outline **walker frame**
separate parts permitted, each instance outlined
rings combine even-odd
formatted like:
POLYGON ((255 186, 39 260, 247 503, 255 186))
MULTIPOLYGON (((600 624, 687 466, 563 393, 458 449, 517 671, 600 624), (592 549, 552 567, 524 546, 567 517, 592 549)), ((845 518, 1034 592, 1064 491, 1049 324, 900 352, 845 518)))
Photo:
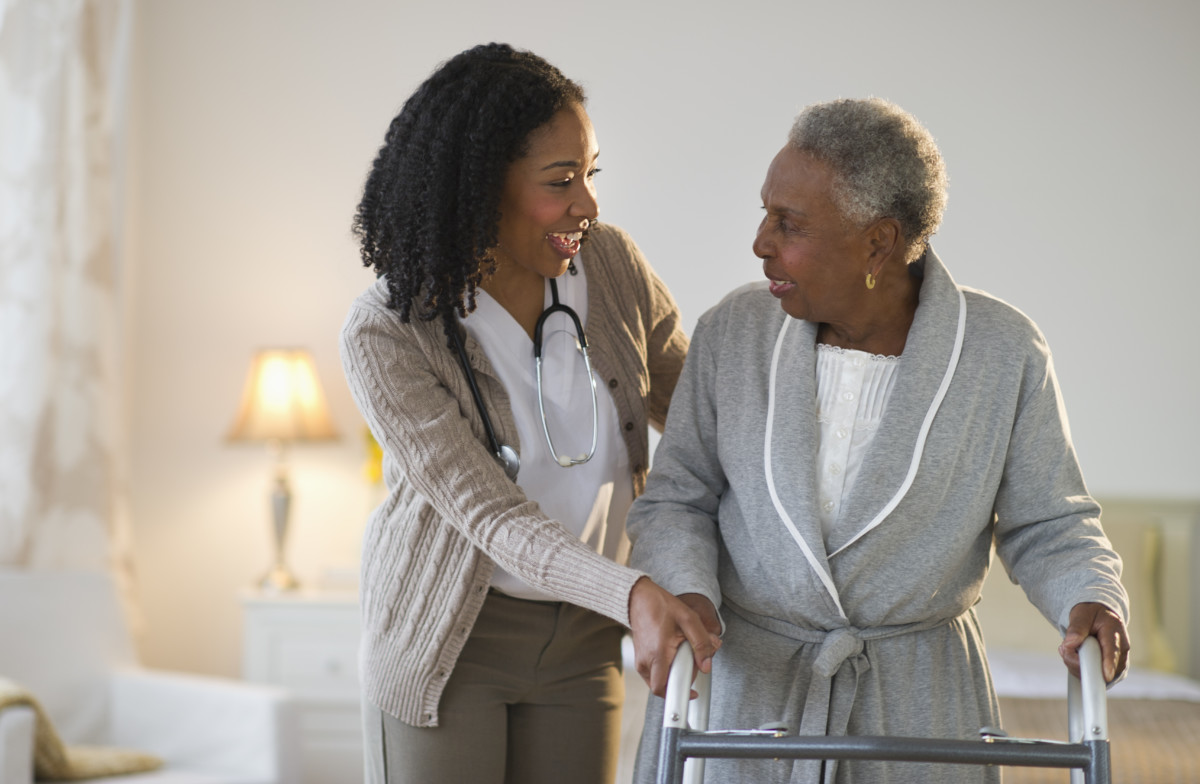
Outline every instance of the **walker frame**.
POLYGON ((708 731, 708 715, 711 675, 699 673, 692 684, 694 665, 692 649, 685 640, 678 649, 669 674, 658 758, 657 784, 698 784, 702 781, 705 758, 776 759, 855 759, 1058 768, 1071 768, 1071 784, 1109 784, 1111 778, 1106 695, 1098 641, 1090 636, 1079 649, 1081 678, 1068 674, 1068 741, 1010 738, 1000 730, 980 729, 981 740, 913 738, 878 736, 789 736, 776 729, 708 731), (700 695, 688 705, 692 687, 700 695))

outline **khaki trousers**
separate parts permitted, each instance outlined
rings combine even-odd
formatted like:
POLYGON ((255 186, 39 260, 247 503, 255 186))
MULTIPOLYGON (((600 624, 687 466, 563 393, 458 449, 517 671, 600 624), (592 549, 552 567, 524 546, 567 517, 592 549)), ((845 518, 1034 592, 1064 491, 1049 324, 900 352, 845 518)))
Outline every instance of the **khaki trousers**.
POLYGON ((621 668, 621 638, 626 630, 617 622, 571 604, 518 600, 493 591, 489 594, 439 703, 437 728, 418 728, 404 723, 364 701, 365 775, 368 784, 543 784, 612 784, 616 770, 624 686, 621 668))

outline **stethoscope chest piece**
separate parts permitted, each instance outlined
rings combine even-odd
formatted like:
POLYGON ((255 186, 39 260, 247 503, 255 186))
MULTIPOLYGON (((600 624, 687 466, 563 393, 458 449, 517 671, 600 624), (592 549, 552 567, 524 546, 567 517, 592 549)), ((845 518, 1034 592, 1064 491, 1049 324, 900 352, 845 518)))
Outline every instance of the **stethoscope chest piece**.
POLYGON ((508 445, 504 444, 499 446, 498 451, 494 453, 494 456, 504 469, 507 476, 510 480, 515 482, 520 468, 520 459, 515 449, 508 445))

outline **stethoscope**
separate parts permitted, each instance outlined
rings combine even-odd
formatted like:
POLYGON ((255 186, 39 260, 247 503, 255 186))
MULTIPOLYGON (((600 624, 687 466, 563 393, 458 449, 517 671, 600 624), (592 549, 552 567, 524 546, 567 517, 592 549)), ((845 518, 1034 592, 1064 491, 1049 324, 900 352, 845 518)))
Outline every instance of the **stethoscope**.
MULTIPOLYGON (((577 313, 570 307, 560 302, 556 279, 549 279, 553 303, 541 313, 535 325, 534 336, 534 349, 539 412, 547 445, 560 466, 567 468, 588 462, 595 453, 598 434, 598 405, 595 379, 592 370, 585 333, 577 313), (544 403, 542 341, 543 329, 547 318, 555 313, 563 313, 573 322, 576 331, 578 347, 583 357, 590 388, 593 413, 592 420, 593 433, 590 447, 587 453, 574 457, 559 454, 550 435, 544 403)), ((495 458, 503 467, 509 479, 515 481, 520 467, 520 460, 516 450, 509 445, 500 444, 478 388, 475 375, 469 361, 460 335, 454 329, 453 337, 459 360, 467 379, 473 399, 481 417, 488 439, 489 446, 495 458)))

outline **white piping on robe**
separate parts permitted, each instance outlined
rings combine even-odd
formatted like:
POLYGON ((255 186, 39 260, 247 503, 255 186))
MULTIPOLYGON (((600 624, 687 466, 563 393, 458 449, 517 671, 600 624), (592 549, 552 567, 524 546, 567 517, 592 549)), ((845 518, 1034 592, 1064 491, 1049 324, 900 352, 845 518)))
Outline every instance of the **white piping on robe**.
POLYGON ((770 372, 768 401, 766 418, 764 446, 764 461, 765 477, 771 499, 778 514, 805 557, 831 596, 841 617, 848 620, 840 602, 840 598, 829 572, 821 566, 810 547, 798 530, 782 504, 774 482, 771 456, 777 367, 784 336, 792 318, 786 314, 773 351, 770 372))
MULTIPOLYGON (((870 522, 839 549, 828 555, 828 559, 837 555, 881 523, 896 507, 910 488, 915 478, 929 430, 951 382, 959 360, 964 339, 966 303, 964 294, 958 288, 959 310, 955 341, 946 371, 920 429, 907 475, 898 490, 870 522)), ((809 563, 830 595, 843 619, 848 619, 842 607, 839 594, 833 582, 831 573, 820 564, 781 503, 773 480, 772 459, 772 437, 777 366, 785 334, 792 318, 785 317, 774 348, 770 371, 764 454, 765 476, 771 498, 777 512, 809 563)))

